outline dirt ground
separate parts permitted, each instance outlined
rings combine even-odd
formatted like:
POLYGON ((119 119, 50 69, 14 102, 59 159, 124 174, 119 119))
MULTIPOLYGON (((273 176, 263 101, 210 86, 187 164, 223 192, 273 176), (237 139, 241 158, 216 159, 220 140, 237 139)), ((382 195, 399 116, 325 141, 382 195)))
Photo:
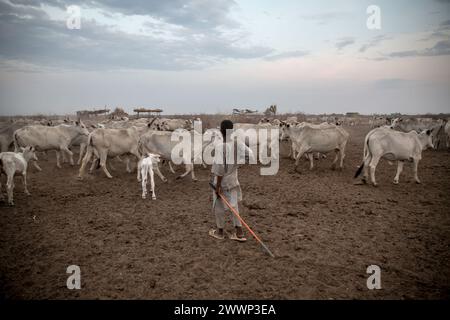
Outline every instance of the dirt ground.
POLYGON ((134 174, 125 173, 124 164, 115 161, 114 179, 108 180, 100 170, 81 181, 75 179, 79 168, 65 164, 63 169, 56 169, 54 153, 41 161, 42 173, 30 168, 29 180, 30 198, 24 195, 20 179, 16 180, 15 207, 8 207, 5 200, 0 203, 0 298, 31 299, 118 299, 392 299, 448 299, 450 295, 450 194, 450 152, 426 150, 419 166, 420 186, 413 182, 411 164, 406 164, 399 186, 392 183, 396 168, 382 160, 377 170, 379 186, 354 185, 353 175, 362 158, 363 138, 370 128, 363 126, 347 128, 351 135, 343 172, 330 170, 331 156, 318 162, 315 170, 309 171, 307 161, 301 163, 302 173, 294 173, 292 159, 282 158, 277 176, 259 176, 259 166, 246 166, 239 169, 244 199, 240 206, 242 216, 274 252, 276 258, 267 257, 251 235, 246 243, 214 240, 208 236, 208 230, 215 225, 211 210, 211 192, 208 185, 210 169, 196 168, 199 182, 192 182, 189 176, 180 181, 164 167, 163 172, 170 180, 166 185, 156 178, 157 201, 140 199, 140 187, 134 174), (382 290, 368 290, 366 286, 366 267, 373 264, 381 267, 382 290), (81 290, 68 290, 66 269, 70 264, 81 267, 81 290))

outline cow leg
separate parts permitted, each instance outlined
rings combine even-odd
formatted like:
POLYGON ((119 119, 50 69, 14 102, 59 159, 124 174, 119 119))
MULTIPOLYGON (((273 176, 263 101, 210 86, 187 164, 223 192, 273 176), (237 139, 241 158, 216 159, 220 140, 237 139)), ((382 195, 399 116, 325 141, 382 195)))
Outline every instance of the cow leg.
POLYGON ((376 180, 375 179, 375 175, 376 167, 380 159, 380 157, 372 157, 372 159, 369 166, 371 178, 372 184, 375 186, 377 186, 376 180))
POLYGON ((335 150, 335 158, 332 163, 331 168, 333 170, 337 169, 336 168, 336 164, 339 158, 339 150, 335 150))
POLYGON ((185 177, 186 175, 190 173, 192 169, 191 165, 187 164, 185 164, 185 169, 186 171, 175 179, 180 179, 185 177))
POLYGON ((126 171, 127 173, 131 173, 130 162, 130 157, 127 156, 126 159, 126 171))
POLYGON ((310 162, 310 170, 313 170, 314 166, 314 154, 312 153, 307 153, 308 158, 310 162))
POLYGON ((147 191, 146 184, 147 186, 147 176, 148 176, 146 168, 143 167, 143 172, 141 173, 142 177, 142 183, 141 181, 142 189, 142 199, 146 199, 147 191))
POLYGON ((63 151, 62 156, 62 162, 63 164, 67 162, 67 158, 65 153, 63 151))
POLYGON ((69 155, 70 163, 73 167, 74 165, 73 154, 74 153, 67 148, 68 147, 64 147, 63 146, 62 151, 63 151, 68 155, 69 155))
POLYGON ((33 164, 34 166, 38 171, 42 171, 42 170, 38 164, 37 161, 33 160, 33 164))
POLYGON ((189 166, 191 166, 191 177, 193 181, 197 181, 197 177, 196 179, 194 168, 194 164, 193 163, 189 166))
POLYGON ((343 169, 344 162, 345 156, 345 145, 341 147, 339 151, 340 155, 340 169, 343 169))
POLYGON ((14 172, 8 172, 7 177, 7 182, 6 186, 7 188, 8 204, 10 205, 14 205, 13 195, 14 183, 14 172))
POLYGON ((420 184, 421 182, 419 178, 418 177, 418 165, 419 161, 418 159, 414 159, 413 162, 413 168, 414 178, 417 184, 420 184))
POLYGON ((87 147, 85 143, 81 143, 80 145, 79 154, 79 158, 77 162, 77 165, 80 165, 84 154, 86 150, 87 147))
POLYGON ((99 165, 99 158, 98 158, 94 156, 94 159, 92 161, 91 166, 89 170, 89 173, 92 174, 95 168, 97 168, 99 165))
POLYGON ((25 171, 22 175, 22 181, 24 188, 24 193, 29 196, 31 195, 31 194, 28 189, 27 186, 27 176, 25 171))
MULTIPOLYGON (((300 159, 307 150, 307 148, 301 148, 298 152, 296 156, 295 166, 295 170, 297 170, 297 169, 299 162, 300 159)), ((294 151, 295 153, 295 148, 294 151)))
POLYGON ((161 172, 159 168, 159 165, 157 164, 155 164, 154 170, 156 173, 160 178, 163 182, 167 182, 168 181, 167 178, 164 177, 161 172))
POLYGON ((107 169, 106 164, 107 156, 107 152, 108 151, 104 150, 100 152, 99 151, 100 161, 100 165, 102 168, 104 172, 108 178, 113 178, 107 169))
POLYGON ((140 182, 141 182, 141 173, 140 173, 142 165, 142 159, 138 161, 137 166, 137 181, 140 182))
MULTIPOLYGON (((87 149, 86 153, 83 159, 82 164, 79 170, 79 173, 78 178, 82 178, 84 174, 85 170, 86 167, 90 160, 91 160, 93 152, 94 152, 92 146, 88 146, 87 149)), ((90 172, 91 173, 93 169, 91 165, 90 172)), ((93 163, 95 162, 94 160, 93 163)))
POLYGON ((60 152, 58 151, 56 151, 56 164, 58 168, 61 168, 60 159, 60 152))
POLYGON ((155 200, 156 200, 155 190, 154 173, 152 169, 150 169, 149 172, 150 177, 150 181, 152 193, 152 199, 155 200))
POLYGON ((364 161, 363 175, 362 182, 366 184, 369 179, 369 167, 371 159, 371 155, 370 154, 366 157, 365 157, 363 161, 364 161))
POLYGON ((175 174, 176 173, 173 168, 172 165, 172 163, 169 159, 168 161, 169 165, 169 169, 171 173, 175 174))
POLYGON ((394 179, 394 184, 398 184, 399 182, 399 177, 402 171, 403 171, 403 167, 404 163, 403 161, 397 161, 398 166, 397 167, 397 171, 396 175, 394 179))

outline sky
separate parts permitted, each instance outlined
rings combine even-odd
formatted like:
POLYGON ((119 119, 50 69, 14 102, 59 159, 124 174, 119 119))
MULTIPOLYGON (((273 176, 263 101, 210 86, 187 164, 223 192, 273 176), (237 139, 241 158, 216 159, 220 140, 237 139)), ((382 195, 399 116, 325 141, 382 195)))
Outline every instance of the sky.
POLYGON ((276 103, 279 112, 314 114, 356 112, 367 114, 402 113, 450 113, 450 0, 271 0, 214 0, 130 0, 126 1, 112 0, 0 0, 0 115, 69 114, 79 110, 121 107, 131 114, 135 107, 162 108, 166 114, 229 113, 235 108, 246 108, 262 111, 276 103), (68 6, 76 6, 80 9, 79 28, 70 27, 78 20, 68 6), (368 20, 379 22, 379 28, 368 27, 368 20), (379 9, 379 16, 367 8, 373 4, 379 9))

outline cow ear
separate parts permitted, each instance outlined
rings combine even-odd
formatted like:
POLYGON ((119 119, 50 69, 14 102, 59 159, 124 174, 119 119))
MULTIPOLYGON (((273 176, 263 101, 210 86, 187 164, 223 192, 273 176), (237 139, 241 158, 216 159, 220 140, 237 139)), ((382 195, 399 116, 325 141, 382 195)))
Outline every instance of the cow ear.
POLYGON ((426 131, 427 136, 428 135, 430 135, 432 131, 429 129, 426 131))

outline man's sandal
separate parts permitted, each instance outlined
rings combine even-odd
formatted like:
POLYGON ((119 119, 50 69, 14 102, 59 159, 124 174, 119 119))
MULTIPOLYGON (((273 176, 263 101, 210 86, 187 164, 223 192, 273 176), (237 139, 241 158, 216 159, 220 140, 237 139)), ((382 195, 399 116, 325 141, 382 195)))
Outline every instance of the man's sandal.
POLYGON ((224 240, 225 237, 222 235, 223 236, 218 235, 218 233, 216 229, 212 229, 209 231, 209 235, 214 238, 221 240, 224 240))
POLYGON ((244 237, 237 237, 236 233, 233 233, 230 237, 231 240, 239 241, 240 242, 244 242, 248 240, 244 237))

